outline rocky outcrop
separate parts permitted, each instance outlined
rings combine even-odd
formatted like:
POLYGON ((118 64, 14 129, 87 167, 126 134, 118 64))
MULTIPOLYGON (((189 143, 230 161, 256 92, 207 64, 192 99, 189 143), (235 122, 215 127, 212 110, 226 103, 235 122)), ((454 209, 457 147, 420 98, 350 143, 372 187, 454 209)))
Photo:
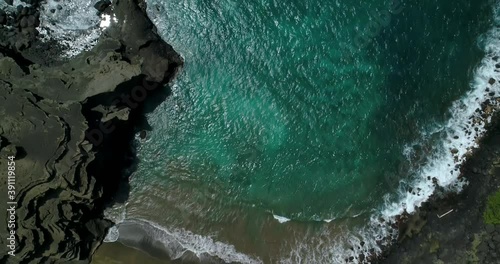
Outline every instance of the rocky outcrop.
MULTIPOLYGON (((40 13, 37 9, 39 5, 39 1, 32 1, 31 6, 18 6, 15 8, 16 12, 8 13, 4 11, 0 11, 0 46, 4 48, 9 48, 11 50, 22 50, 28 48, 35 41, 39 33, 37 28, 40 24, 40 13)), ((12 5, 11 1, 6 3, 12 5)), ((6 49, 3 50, 5 53, 6 49)))
MULTIPOLYGON (((15 29, 0 26, 0 178, 0 195, 7 196, 7 157, 13 155, 16 163, 16 245, 15 256, 8 255, 7 240, 0 240, 0 263, 88 263, 91 255, 101 242, 111 224, 103 219, 103 209, 116 199, 125 199, 127 192, 127 179, 123 170, 133 164, 134 154, 130 144, 140 126, 144 125, 144 104, 161 101, 169 94, 164 85, 173 78, 183 62, 179 55, 157 35, 154 26, 145 14, 145 3, 139 0, 121 0, 106 8, 106 12, 112 12, 117 19, 104 31, 98 43, 93 49, 68 60, 55 60, 50 52, 43 56, 38 50, 49 45, 29 37, 29 45, 21 45, 27 35, 21 25, 15 29)), ((31 11, 18 10, 18 14, 0 14, 0 21, 5 20, 13 26, 27 16, 36 16, 36 8, 31 11)), ((10 230, 6 225, 7 213, 1 213, 0 229, 2 233, 10 230)), ((2 203, 0 210, 6 212, 5 203, 2 203)), ((58 49, 50 43, 52 52, 58 49)))

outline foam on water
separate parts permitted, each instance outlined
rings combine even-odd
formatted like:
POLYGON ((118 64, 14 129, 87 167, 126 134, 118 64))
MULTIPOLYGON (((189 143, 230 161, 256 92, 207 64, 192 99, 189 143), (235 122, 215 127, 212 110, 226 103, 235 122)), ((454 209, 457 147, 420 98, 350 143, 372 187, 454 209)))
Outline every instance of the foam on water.
MULTIPOLYGON (((369 223, 361 228, 332 233, 326 231, 317 237, 297 244, 294 249, 290 251, 288 255, 281 259, 281 263, 345 263, 345 259, 353 257, 353 263, 362 263, 366 261, 358 258, 360 254, 368 256, 372 253, 381 253, 381 247, 390 243, 391 239, 396 238, 397 232, 390 225, 400 215, 406 212, 412 213, 436 191, 436 183, 447 191, 461 191, 467 182, 460 179, 460 167, 464 162, 471 151, 478 147, 477 140, 485 134, 485 124, 490 121, 491 112, 486 119, 481 115, 485 112, 475 110, 482 109, 482 104, 488 100, 492 106, 498 106, 498 102, 493 98, 500 93, 500 86, 498 81, 490 85, 489 79, 500 80, 500 73, 495 66, 500 55, 500 22, 499 7, 494 7, 495 23, 490 31, 480 37, 479 44, 486 54, 474 73, 470 89, 462 98, 453 103, 449 110, 449 120, 442 124, 438 124, 431 128, 422 128, 420 141, 408 145, 404 153, 410 160, 413 155, 413 145, 429 145, 431 139, 438 139, 437 143, 432 142, 433 147, 426 162, 422 165, 416 165, 410 173, 413 177, 400 184, 400 189, 395 193, 389 194, 385 197, 386 203, 371 215, 369 223), (409 192, 410 188, 414 191, 409 192)), ((151 236, 162 241, 166 246, 171 245, 173 241, 182 245, 182 250, 174 252, 173 257, 180 257, 185 250, 191 251, 198 255, 205 253, 219 257, 228 262, 235 261, 246 263, 259 263, 260 261, 238 252, 233 246, 217 241, 211 238, 198 235, 186 230, 176 229, 167 229, 152 222, 140 220, 153 228, 151 236)), ((274 219, 285 224, 291 219, 273 214, 274 219)), ((157 24, 161 21, 157 18, 153 21, 157 24)), ((322 220, 328 224, 332 220, 322 220)))
MULTIPOLYGON (((436 191, 436 186, 435 182, 446 190, 459 192, 466 184, 465 180, 459 179, 461 167, 471 152, 478 147, 478 140, 486 133, 485 124, 491 121, 491 114, 500 105, 496 98, 500 93, 500 72, 495 66, 500 59, 500 8, 498 4, 494 9, 495 23, 491 29, 479 39, 480 48, 485 51, 485 56, 474 72, 471 88, 461 99, 454 102, 449 111, 451 116, 446 123, 421 132, 421 140, 407 147, 404 154, 410 158, 413 153, 412 145, 425 145, 430 138, 436 136, 440 139, 426 163, 412 171, 414 176, 410 181, 400 183, 400 188, 396 194, 390 194, 385 197, 386 202, 381 210, 371 216, 370 223, 362 229, 351 231, 341 239, 347 243, 337 243, 329 241, 334 247, 328 250, 321 248, 323 255, 319 252, 306 255, 302 254, 303 250, 294 250, 289 257, 282 259, 282 263, 322 263, 333 257, 334 263, 343 263, 350 257, 354 257, 353 263, 365 263, 357 258, 361 253, 369 257, 371 248, 376 253, 381 253, 381 245, 388 245, 392 239, 397 238, 397 233, 388 224, 396 222, 396 217, 406 212, 411 214, 436 191), (491 107, 484 111, 482 104, 489 101, 491 107), (493 83, 489 83, 491 79, 497 80, 493 83), (409 192, 410 188, 414 191, 409 192)), ((315 250, 303 244, 304 249, 311 251, 315 250)))
POLYGON ((62 56, 68 58, 77 55, 83 51, 91 49, 96 44, 99 37, 101 35, 103 22, 106 26, 106 21, 110 21, 111 18, 105 16, 101 17, 97 16, 97 11, 93 6, 98 0, 77 1, 67 0, 49 0, 43 6, 45 10, 41 10, 41 17, 40 15, 41 24, 39 28, 40 33, 45 37, 41 39, 47 41, 51 39, 59 42, 64 48, 62 56), (59 4, 63 9, 58 9, 59 4))
POLYGON ((116 242, 119 238, 119 231, 117 226, 115 225, 116 226, 112 226, 108 231, 105 238, 104 238, 103 242, 107 243, 116 242))
POLYGON ((291 221, 291 219, 281 216, 273 214, 273 218, 277 220, 280 223, 285 223, 289 221, 291 221))
MULTIPOLYGON (((262 263, 262 261, 258 260, 239 252, 231 245, 216 241, 210 237, 199 235, 186 230, 174 228, 172 229, 167 229, 153 222, 140 219, 128 219, 115 226, 118 227, 124 224, 131 224, 139 226, 147 235, 149 240, 162 243, 169 252, 169 256, 173 259, 180 259, 187 250, 193 253, 201 259, 207 254, 211 256, 220 258, 227 263, 247 263, 251 264, 258 263, 262 263)), ((119 236, 121 235, 117 231, 112 233, 119 236)), ((121 239, 119 238, 114 241, 121 239)), ((141 240, 141 238, 136 239, 141 240)))

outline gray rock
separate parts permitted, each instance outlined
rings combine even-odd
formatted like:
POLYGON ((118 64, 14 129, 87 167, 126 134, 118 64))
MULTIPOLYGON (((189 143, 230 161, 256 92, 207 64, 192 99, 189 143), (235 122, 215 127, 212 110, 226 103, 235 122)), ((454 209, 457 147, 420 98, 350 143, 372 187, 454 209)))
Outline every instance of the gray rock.
POLYGON ((19 26, 22 28, 24 28, 28 27, 28 18, 25 16, 23 16, 19 22, 19 26))
MULTIPOLYGON (((88 263, 92 254, 104 238, 106 229, 110 227, 110 223, 101 219, 103 208, 99 207, 103 194, 112 192, 108 187, 120 185, 120 179, 109 179, 109 175, 100 170, 110 164, 105 160, 98 160, 98 154, 86 134, 96 120, 83 115, 91 111, 88 100, 98 98, 103 110, 101 117, 123 125, 133 122, 129 120, 131 107, 111 108, 111 101, 119 96, 117 89, 120 85, 120 93, 129 93, 141 78, 158 82, 155 87, 161 87, 172 78, 183 62, 179 55, 155 33, 154 26, 145 14, 144 7, 138 7, 138 0, 125 0, 117 2, 114 8, 119 22, 111 25, 93 49, 68 60, 53 64, 43 63, 51 60, 52 52, 30 53, 36 48, 44 50, 44 43, 29 42, 28 38, 37 34, 34 25, 39 16, 30 9, 19 7, 17 21, 22 28, 14 31, 0 31, 0 46, 12 52, 16 48, 20 55, 14 58, 0 56, 0 156, 5 157, 8 153, 17 155, 19 159, 16 163, 19 174, 24 176, 18 178, 19 197, 17 215, 23 224, 17 234, 20 241, 27 241, 12 260, 11 263, 88 263), (87 58, 92 58, 92 64, 87 63, 87 58), (98 167, 93 171, 88 170, 93 166, 98 167)), ((0 230, 6 230, 6 222, 1 220, 0 230)), ((0 247, 5 248, 6 239, 1 239, 0 247)), ((5 170, 0 170, 0 178, 5 179, 5 170)), ((0 180, 0 187, 5 189, 5 182, 0 180)), ((0 210, 4 211, 5 203, 0 203, 0 210)), ((0 167, 4 167, 4 159, 0 159, 0 167)), ((129 148, 128 142, 124 142, 124 148, 129 148)), ((4 262, 4 256, 0 256, 0 263, 4 262)), ((120 135, 118 131, 109 137, 120 135)))

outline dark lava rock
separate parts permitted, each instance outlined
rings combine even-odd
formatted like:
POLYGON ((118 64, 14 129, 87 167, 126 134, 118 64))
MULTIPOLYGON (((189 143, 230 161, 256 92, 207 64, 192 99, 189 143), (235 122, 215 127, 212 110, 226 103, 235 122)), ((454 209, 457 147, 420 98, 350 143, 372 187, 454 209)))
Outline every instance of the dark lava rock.
POLYGON ((5 25, 7 22, 7 14, 2 10, 0 10, 0 25, 5 25))
POLYGON ((28 15, 29 11, 29 8, 27 7, 23 7, 20 13, 20 15, 24 16, 28 15))
POLYGON ((496 82, 496 80, 492 78, 489 79, 489 84, 492 85, 496 82))
POLYGON ((13 0, 4 0, 6 4, 7 3, 9 5, 13 5, 13 0))
POLYGON ((493 233, 495 231, 495 227, 492 225, 486 225, 486 229, 485 227, 487 233, 493 233))
POLYGON ((20 28, 24 28, 28 27, 28 18, 25 16, 23 16, 21 20, 19 22, 19 26, 20 28))
POLYGON ((111 5, 111 1, 109 0, 100 0, 102 1, 98 1, 94 6, 94 8, 98 10, 100 12, 104 12, 106 9, 107 8, 111 5))
POLYGON ((490 249, 494 250, 495 248, 495 246, 493 242, 489 242, 488 245, 490 249))
POLYGON ((38 0, 20 0, 23 2, 30 5, 36 5, 38 4, 38 0))
POLYGON ((28 22, 28 26, 26 27, 35 27, 39 26, 40 22, 39 19, 32 15, 28 17, 27 18, 28 22))

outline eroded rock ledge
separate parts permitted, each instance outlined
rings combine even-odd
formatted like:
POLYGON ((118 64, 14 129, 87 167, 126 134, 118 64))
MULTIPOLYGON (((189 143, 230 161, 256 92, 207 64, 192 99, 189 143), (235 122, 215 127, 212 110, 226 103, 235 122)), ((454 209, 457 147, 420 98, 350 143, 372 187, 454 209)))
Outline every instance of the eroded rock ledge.
MULTIPOLYGON (((16 155, 17 247, 15 257, 7 255, 6 239, 0 240, 0 263, 88 263, 91 255, 102 241, 111 223, 103 219, 103 209, 115 199, 125 199, 127 192, 127 180, 124 169, 133 164, 134 156, 131 144, 138 127, 144 126, 144 105, 162 101, 168 94, 168 89, 164 87, 174 76, 183 63, 181 57, 157 35, 155 27, 146 15, 144 0, 117 0, 103 12, 113 13, 116 19, 103 33, 97 45, 91 50, 68 60, 55 63, 50 52, 40 53, 40 47, 46 47, 48 51, 55 51, 58 47, 49 47, 33 38, 37 33, 24 27, 5 29, 0 24, 0 38, 10 37, 0 41, 0 159, 0 196, 6 196, 7 156, 16 155), (18 40, 25 38, 28 33, 30 45, 21 45, 18 40)), ((7 232, 5 202, 0 205, 0 233, 7 232)), ((16 24, 16 16, 4 20, 16 24)), ((26 14, 36 15, 36 11, 28 10, 26 14)))

